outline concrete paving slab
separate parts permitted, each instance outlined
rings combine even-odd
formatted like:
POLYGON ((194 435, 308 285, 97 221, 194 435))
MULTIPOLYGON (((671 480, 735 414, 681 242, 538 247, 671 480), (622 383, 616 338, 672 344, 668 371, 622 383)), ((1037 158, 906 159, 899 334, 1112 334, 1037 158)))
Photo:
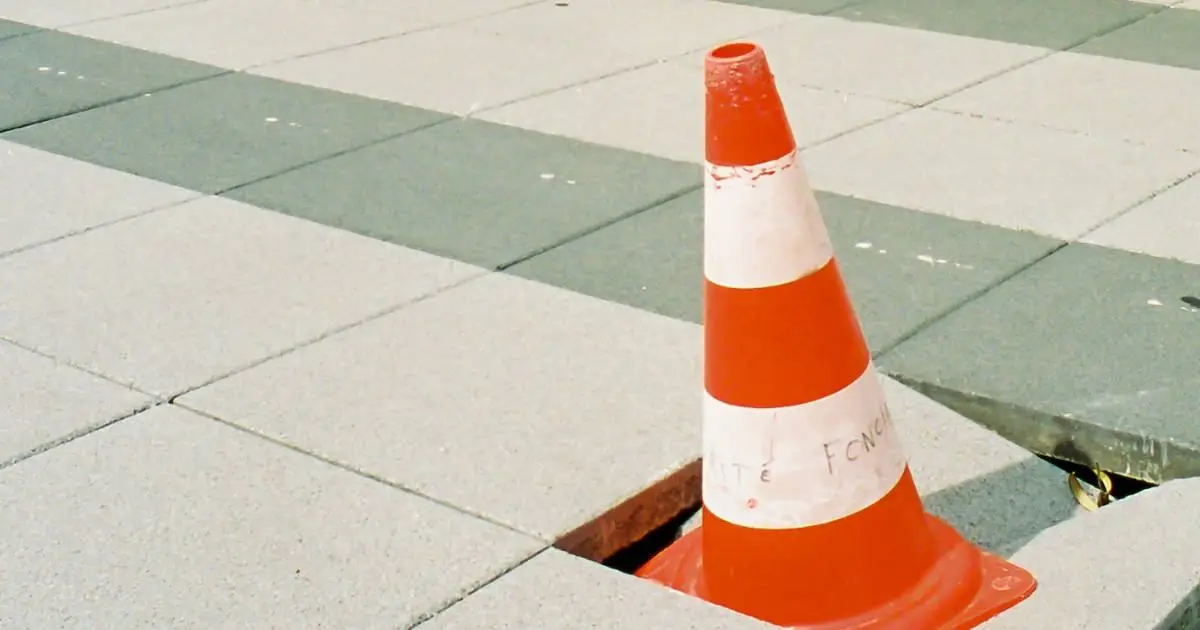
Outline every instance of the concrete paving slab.
MULTIPOLYGON (((830 194, 817 195, 833 240, 840 266, 871 347, 880 352, 894 344, 926 322, 1060 246, 1060 242, 1051 239, 830 194)), ((696 191, 539 255, 511 268, 510 273, 688 321, 699 322, 701 316, 703 195, 696 191)))
POLYGON ((6 139, 199 191, 218 192, 357 147, 443 120, 442 114, 241 74, 230 74, 141 97, 8 133, 6 139))
MULTIPOLYGON (((857 23, 834 17, 800 16, 796 20, 774 29, 754 33, 747 38, 763 47, 778 81, 911 104, 924 103, 1046 54, 1044 49, 869 23, 857 23)), ((697 68, 704 62, 702 53, 688 57, 697 68)))
POLYGON ((465 120, 444 124, 343 155, 231 192, 231 196, 249 203, 490 268, 501 267, 700 185, 700 167, 484 122, 465 120))
MULTIPOLYGON (((1083 237, 1084 242, 1169 258, 1200 265, 1200 213, 1196 213, 1200 205, 1200 177, 1194 176, 1184 182, 1120 216, 1083 237)), ((1199 286, 1194 293, 1200 293, 1199 286)))
POLYGON ((405 31, 409 26, 401 20, 383 20, 371 15, 309 0, 208 0, 204 2, 184 4, 172 8, 90 23, 65 29, 69 32, 115 43, 236 70, 357 43, 405 31))
POLYGON ((1200 10, 1200 0, 1193 0, 1176 5, 1176 8, 1180 9, 1195 10, 1200 10))
POLYGON ((218 74, 221 69, 143 52, 52 31, 42 31, 0 41, 0 131, 66 115, 120 99, 218 74))
POLYGON ((6 376, 0 380, 0 408, 3 421, 0 425, 0 468, 63 441, 130 414, 151 403, 151 397, 20 348, 0 340, 0 372, 6 376))
POLYGON ((1090 630, 1098 628, 1116 628, 1168 630, 1194 630, 1200 627, 1200 542, 1194 534, 1200 517, 1200 478, 1169 482, 1044 531, 1014 557, 1014 561, 1033 572, 1041 583, 1030 599, 982 626, 980 630, 1025 630, 1029 628, 1052 628, 1066 630, 1090 630))
POLYGON ((1200 283, 1200 266, 1084 244, 1072 244, 913 337, 882 357, 881 366, 907 384, 1036 452, 1152 482, 1200 475, 1200 425, 1195 424, 1196 356, 1200 355, 1200 338, 1195 333, 1200 311, 1180 299, 1194 294, 1200 283))
POLYGON ((1028 230, 1066 240, 1077 238, 1096 226, 1200 168, 1200 157, 1192 154, 1094 138, 1054 130, 928 110, 913 110, 803 152, 815 188, 1018 230, 1028 230))
POLYGON ((1001 3, 984 0, 867 0, 832 13, 858 20, 868 20, 902 27, 949 33, 1053 49, 1068 48, 1096 35, 1132 22, 1159 8, 1125 0, 1023 0, 1001 3))
POLYGON ((466 265, 211 196, 6 257, 0 261, 0 336, 144 391, 170 396, 479 273, 466 265))
POLYGON ((935 108, 1074 131, 1097 137, 1123 140, 1166 148, 1200 151, 1200 112, 1193 105, 1200 100, 1200 73, 1190 70, 1073 53, 1058 53, 937 102, 935 108))
POLYGON ((771 9, 813 14, 825 14, 840 8, 854 3, 861 0, 720 0, 726 3, 752 6, 771 9))
POLYGON ((38 244, 196 197, 197 193, 0 140, 0 190, 6 191, 6 203, 0 206, 0 255, 38 244))
POLYGON ((563 3, 543 2, 478 20, 474 23, 485 30, 540 44, 593 51, 622 64, 640 65, 700 50, 770 27, 796 20, 800 17, 792 13, 766 10, 705 0, 657 0, 651 3, 640 0, 589 0, 563 3))
POLYGON ((464 23, 410 34, 253 69, 254 74, 466 116, 474 112, 590 80, 629 68, 633 63, 587 48, 528 40, 473 23, 464 23), (421 63, 396 63, 405 59, 420 59, 421 63))
POLYGON ((181 397, 180 403, 460 508, 504 523, 550 542, 603 514, 610 508, 698 458, 701 445, 697 398, 701 381, 700 327, 503 274, 493 273, 181 397))
MULTIPOLYGON (((699 162, 704 159, 704 113, 703 72, 699 67, 679 60, 656 64, 522 101, 480 114, 479 118, 515 126, 684 161, 699 162)), ((827 91, 780 82, 778 89, 795 125, 794 131, 801 146, 821 141, 905 110, 907 106, 877 99, 827 91)))
POLYGON ((122 629, 264 627, 293 628, 395 628, 419 621, 536 552, 543 543, 332 466, 175 407, 161 406, 0 471, 0 499, 4 536, 0 538, 0 618, 24 628, 122 629))
POLYGON ((1157 64, 1200 70, 1200 13, 1177 9, 1167 9, 1127 26, 1091 40, 1076 48, 1075 52, 1114 57, 1157 64))
POLYGON ((418 630, 475 630, 481 628, 493 630, 651 628, 657 630, 766 630, 777 627, 660 586, 550 548, 420 626, 418 630))
POLYGON ((51 2, 29 2, 25 0, 0 0, 0 16, 38 26, 48 28, 57 28, 97 20, 139 13, 174 6, 205 1, 206 0, 55 0, 51 2))

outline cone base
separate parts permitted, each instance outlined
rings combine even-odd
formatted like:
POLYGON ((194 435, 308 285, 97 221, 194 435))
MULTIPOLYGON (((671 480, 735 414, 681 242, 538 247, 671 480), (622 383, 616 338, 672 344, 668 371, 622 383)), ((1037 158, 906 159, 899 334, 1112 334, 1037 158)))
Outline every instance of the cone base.
MULTIPOLYGON (((929 571, 915 581, 913 587, 897 599, 877 608, 843 619, 823 620, 805 619, 805 602, 797 601, 794 606, 781 606, 779 602, 764 602, 763 608, 774 611, 789 609, 785 618, 765 618, 752 610, 737 611, 776 625, 799 630, 914 630, 963 630, 976 627, 1029 597, 1036 588, 1036 581, 1030 573, 1003 559, 976 548, 942 520, 927 514, 929 534, 933 540, 937 558, 929 571)), ((720 604, 705 587, 701 527, 682 537, 636 572, 637 576, 713 603, 720 604)))

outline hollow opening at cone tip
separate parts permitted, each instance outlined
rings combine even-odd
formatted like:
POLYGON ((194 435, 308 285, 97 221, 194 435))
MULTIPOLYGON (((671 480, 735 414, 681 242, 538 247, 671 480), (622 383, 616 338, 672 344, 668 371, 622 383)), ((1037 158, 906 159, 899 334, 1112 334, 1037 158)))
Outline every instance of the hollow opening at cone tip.
POLYGON ((722 45, 715 48, 709 53, 709 58, 716 61, 725 62, 736 62, 747 58, 753 55, 759 51, 759 45, 748 42, 735 42, 722 45))

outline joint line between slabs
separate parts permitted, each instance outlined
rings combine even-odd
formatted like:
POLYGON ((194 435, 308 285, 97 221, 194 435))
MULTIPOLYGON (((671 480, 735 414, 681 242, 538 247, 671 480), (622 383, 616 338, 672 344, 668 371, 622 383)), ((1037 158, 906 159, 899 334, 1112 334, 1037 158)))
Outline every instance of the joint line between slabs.
POLYGON ((513 260, 503 263, 496 267, 495 271, 505 271, 519 264, 588 236, 606 228, 694 192, 702 188, 702 184, 693 184, 663 196, 627 212, 576 232, 556 242, 544 246, 513 260))
POLYGON ((1073 242, 1061 241, 1060 243, 1041 255, 1003 276, 991 284, 970 294, 938 313, 928 318, 903 335, 895 341, 872 354, 876 358, 881 357, 921 333, 950 316, 964 307, 1059 252, 1073 242))
MULTIPOLYGON (((361 326, 393 314, 401 310, 433 298, 447 291, 461 287, 476 280, 490 276, 490 271, 481 268, 482 273, 474 273, 426 293, 403 301, 370 314, 358 320, 332 328, 316 336, 299 342, 284 349, 213 377, 201 383, 187 387, 163 397, 165 403, 178 404, 176 399, 194 392, 257 367, 361 326)), ((457 264, 467 265, 458 261, 450 261, 457 264)))
POLYGON ((415 622, 405 626, 403 630, 413 630, 432 620, 453 607, 467 598, 519 568, 553 548, 552 545, 541 549, 529 555, 511 566, 484 580, 467 592, 453 598, 447 603, 442 604, 439 608, 431 612, 422 613, 415 622))
POLYGON ((282 447, 309 458, 422 499, 501 528, 524 537, 544 543, 548 548, 551 544, 535 536, 486 515, 477 513, 424 493, 416 489, 337 460, 305 449, 277 438, 236 423, 210 412, 184 404, 172 402, 167 404, 183 409, 272 444, 282 447))
POLYGON ((39 444, 32 448, 6 460, 0 461, 0 470, 4 469, 42 454, 64 445, 112 426, 122 421, 162 405, 167 404, 162 399, 155 399, 142 404, 113 418, 68 433, 39 444))

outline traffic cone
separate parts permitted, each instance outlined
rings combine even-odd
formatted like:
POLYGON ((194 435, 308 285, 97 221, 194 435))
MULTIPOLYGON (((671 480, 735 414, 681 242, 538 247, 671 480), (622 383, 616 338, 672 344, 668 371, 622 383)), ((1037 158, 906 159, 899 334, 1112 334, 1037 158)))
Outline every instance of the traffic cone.
POLYGON ((1027 571, 976 548, 944 522, 925 512, 891 419, 871 357, 847 293, 763 50, 753 43, 733 43, 716 48, 706 58, 706 146, 704 260, 705 375, 702 524, 642 567, 637 575, 771 623, 787 627, 825 630, 855 628, 919 630, 972 628, 1031 595, 1037 584, 1027 571))

